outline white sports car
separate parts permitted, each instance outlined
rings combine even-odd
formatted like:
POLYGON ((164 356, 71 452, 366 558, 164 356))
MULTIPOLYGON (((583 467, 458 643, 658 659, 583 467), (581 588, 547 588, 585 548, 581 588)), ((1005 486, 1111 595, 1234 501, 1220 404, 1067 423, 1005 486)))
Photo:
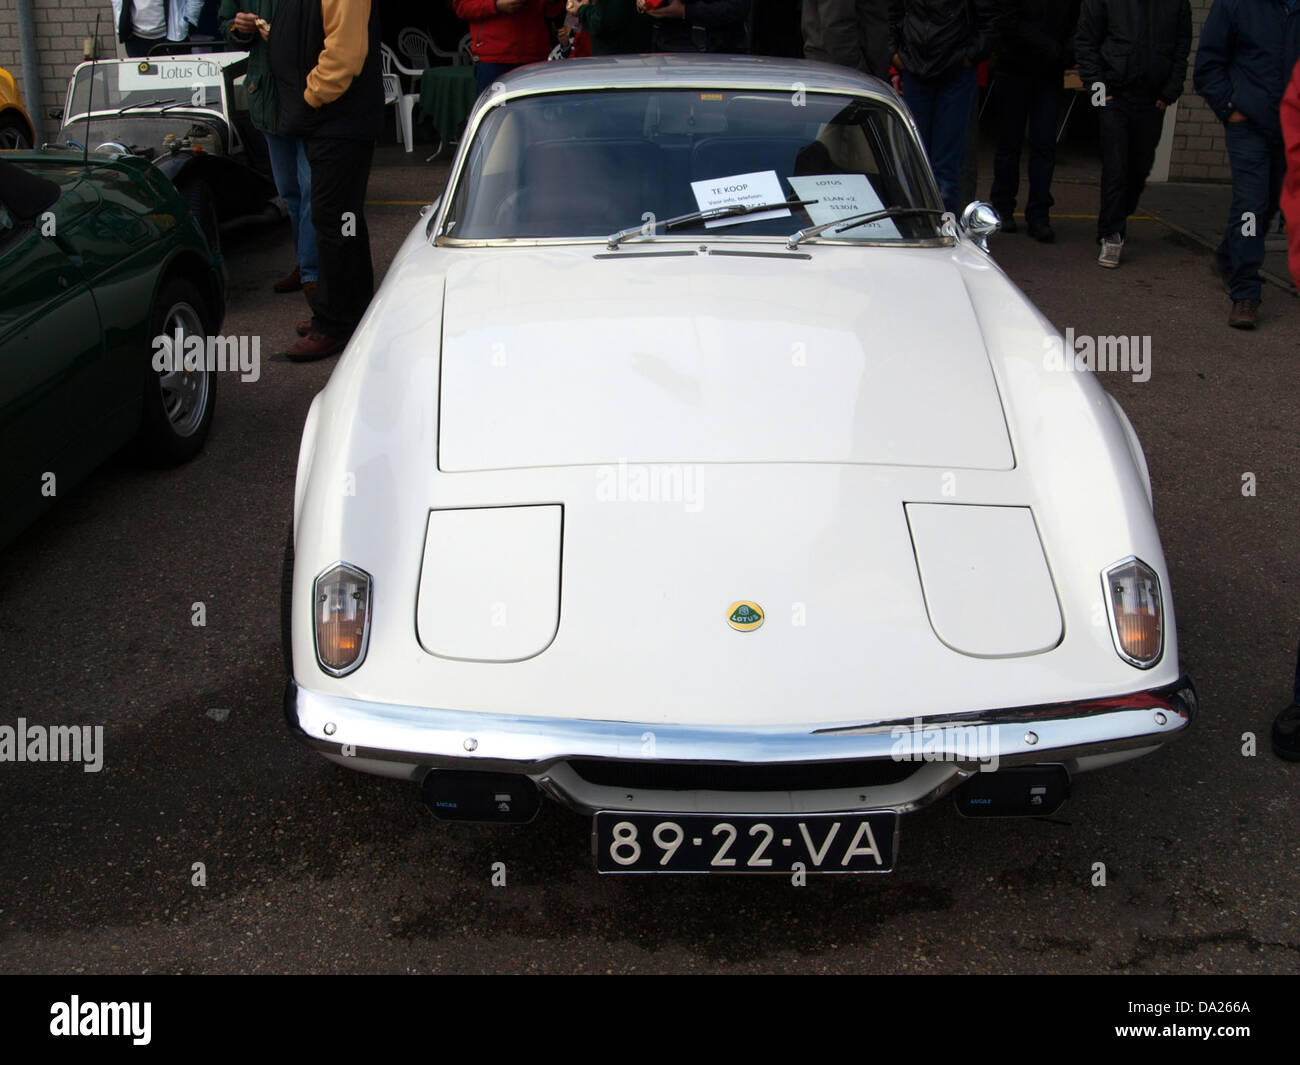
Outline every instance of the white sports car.
POLYGON ((475 105, 445 193, 411 232, 304 428, 286 567, 287 715, 294 732, 339 765, 421 783, 423 798, 441 818, 529 821, 544 795, 592 816, 596 867, 603 872, 885 872, 894 866, 900 816, 953 791, 967 815, 1048 814, 1062 803, 1074 774, 1151 752, 1190 726, 1196 697, 1179 667, 1173 609, 1142 450, 1123 412, 989 256, 984 240, 998 224, 988 205, 972 204, 960 222, 945 214, 909 112, 884 84, 839 67, 750 57, 658 56, 579 60, 524 68, 500 80, 475 105))

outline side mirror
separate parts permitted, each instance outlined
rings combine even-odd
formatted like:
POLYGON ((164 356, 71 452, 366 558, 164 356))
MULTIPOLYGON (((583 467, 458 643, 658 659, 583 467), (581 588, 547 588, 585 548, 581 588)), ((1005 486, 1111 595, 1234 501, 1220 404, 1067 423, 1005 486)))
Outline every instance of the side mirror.
POLYGON ((1000 217, 991 204, 983 201, 973 201, 963 210, 961 218, 961 226, 974 240, 983 251, 988 252, 988 238, 1001 229, 1000 217))

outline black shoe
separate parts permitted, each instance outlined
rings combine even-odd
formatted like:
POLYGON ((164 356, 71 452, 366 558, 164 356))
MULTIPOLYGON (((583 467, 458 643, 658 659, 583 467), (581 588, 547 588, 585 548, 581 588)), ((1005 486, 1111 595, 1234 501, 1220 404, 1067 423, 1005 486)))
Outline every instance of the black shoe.
POLYGON ((997 210, 1000 221, 1000 231, 1004 233, 1013 234, 1018 231, 1018 226, 1015 220, 1014 212, 1010 210, 1005 211, 997 210))
POLYGON ((1279 757, 1289 761, 1300 761, 1300 701, 1296 701, 1278 714, 1272 726, 1271 739, 1274 753, 1279 757))
POLYGON ((1052 243, 1055 239, 1055 233, 1049 222, 1044 221, 1040 222, 1027 222, 1027 232, 1030 237, 1035 240, 1042 243, 1052 243))

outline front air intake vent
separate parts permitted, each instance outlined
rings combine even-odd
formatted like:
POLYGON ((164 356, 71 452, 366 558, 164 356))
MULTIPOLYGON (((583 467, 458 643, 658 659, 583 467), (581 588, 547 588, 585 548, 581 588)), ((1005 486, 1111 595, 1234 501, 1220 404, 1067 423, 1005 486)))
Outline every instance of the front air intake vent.
POLYGON ((571 759, 567 765, 586 781, 594 785, 644 790, 688 791, 703 790, 744 792, 805 791, 886 786, 902 782, 918 769, 917 763, 876 760, 842 762, 752 765, 704 763, 683 763, 677 764, 613 760, 571 759))

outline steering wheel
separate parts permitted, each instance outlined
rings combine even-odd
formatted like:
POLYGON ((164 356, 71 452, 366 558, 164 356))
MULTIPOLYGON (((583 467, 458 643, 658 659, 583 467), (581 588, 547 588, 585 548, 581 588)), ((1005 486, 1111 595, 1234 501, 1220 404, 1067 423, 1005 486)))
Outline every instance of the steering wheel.
POLYGON ((494 217, 494 223, 499 226, 508 223, 513 223, 516 219, 518 207, 522 195, 528 190, 524 187, 515 189, 502 198, 494 217))

